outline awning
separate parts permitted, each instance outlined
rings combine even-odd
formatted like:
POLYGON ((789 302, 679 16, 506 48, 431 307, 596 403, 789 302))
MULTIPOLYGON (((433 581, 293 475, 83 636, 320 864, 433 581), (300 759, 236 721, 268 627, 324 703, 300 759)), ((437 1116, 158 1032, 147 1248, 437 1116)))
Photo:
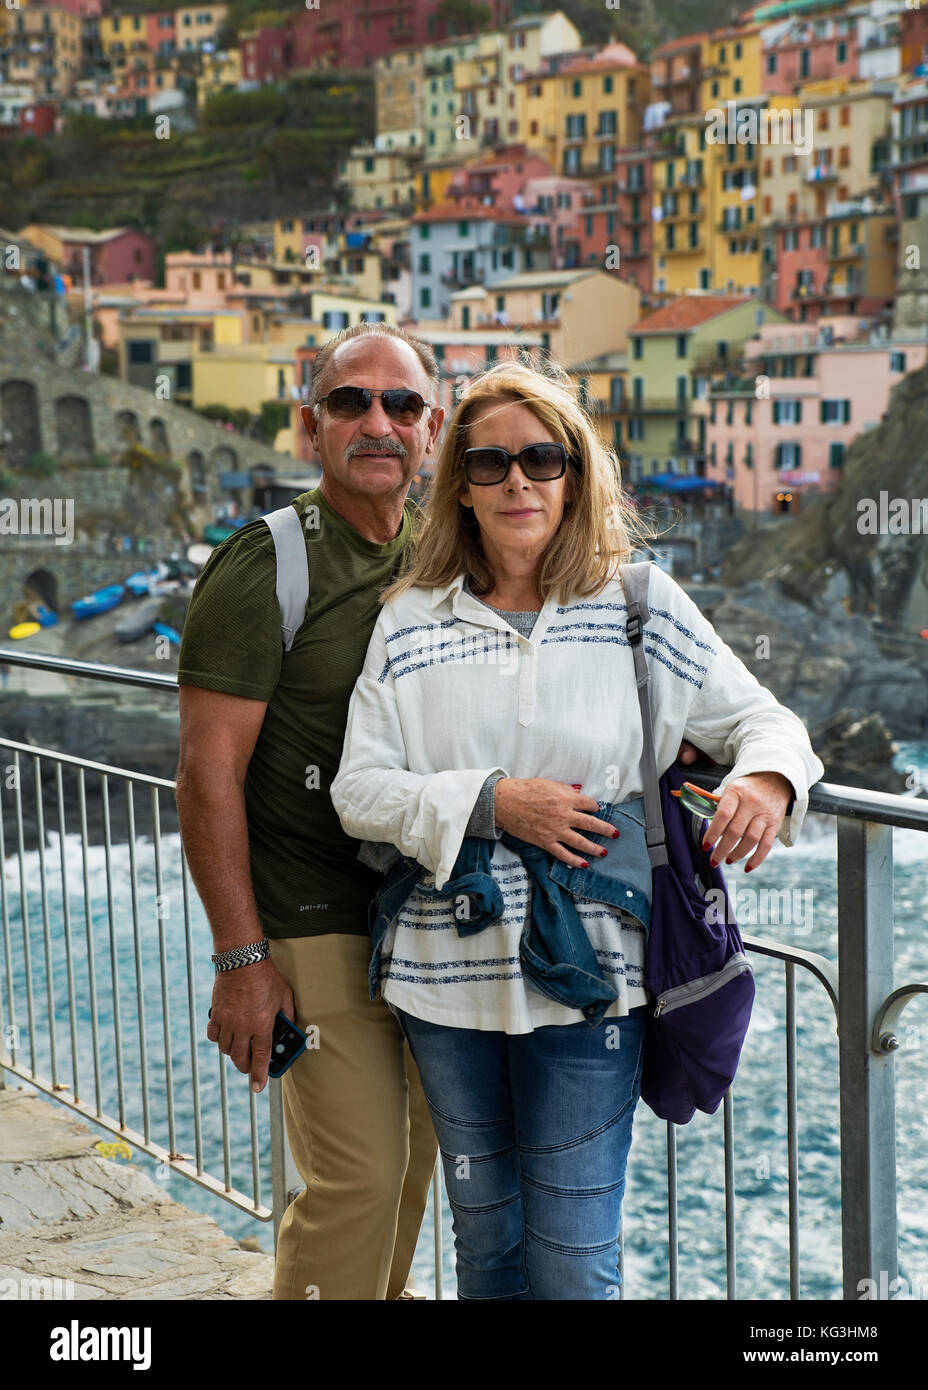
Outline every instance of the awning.
POLYGON ((654 488, 674 492, 694 491, 723 486, 721 482, 696 476, 668 473, 646 475, 637 480, 636 486, 640 489, 654 488))

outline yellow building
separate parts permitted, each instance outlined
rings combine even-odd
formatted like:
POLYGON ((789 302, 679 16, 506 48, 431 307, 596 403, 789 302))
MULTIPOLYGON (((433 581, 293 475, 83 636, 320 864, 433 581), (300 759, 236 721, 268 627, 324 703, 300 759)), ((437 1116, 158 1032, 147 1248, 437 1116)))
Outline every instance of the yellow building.
POLYGON ((622 453, 622 423, 621 414, 627 390, 628 352, 608 351, 569 366, 568 371, 578 384, 580 401, 593 423, 604 445, 622 453))
MULTIPOLYGON (((654 162, 652 282, 656 292, 680 293, 686 290, 713 290, 724 294, 748 292, 760 286, 762 258, 759 189, 759 155, 763 148, 755 141, 713 141, 703 114, 675 117, 664 126, 660 138, 667 151, 654 162)), ((742 105, 762 111, 766 98, 742 105)))
POLYGON ((520 143, 524 140, 521 83, 531 74, 547 73, 549 57, 578 51, 582 42, 579 30, 560 10, 552 13, 521 18, 499 30, 480 36, 476 52, 469 58, 454 63, 454 89, 458 99, 455 121, 455 139, 463 154, 471 157, 493 146, 520 143))
POLYGON ((796 97, 780 96, 771 99, 779 107, 801 110, 810 148, 782 145, 761 151, 763 193, 761 205, 763 221, 822 219, 829 202, 857 197, 879 189, 879 175, 870 164, 881 141, 889 142, 893 93, 876 89, 870 82, 835 78, 803 85, 796 97))
POLYGON ((175 44, 178 52, 197 50, 201 50, 204 42, 215 44, 216 36, 227 15, 227 6, 223 4, 206 4, 178 8, 175 12, 175 44))
POLYGON ((702 105, 705 111, 728 100, 743 100, 760 96, 764 93, 762 43, 759 29, 739 26, 728 26, 710 32, 706 37, 703 48, 703 61, 700 73, 702 105))
POLYGON ((451 328, 465 330, 502 325, 517 334, 522 327, 541 336, 543 350, 555 360, 572 362, 626 347, 628 330, 640 314, 640 293, 636 286, 598 269, 526 271, 486 287, 474 286, 450 294, 451 328))
POLYGON ((531 147, 539 150, 552 163, 555 173, 591 177, 613 173, 617 167, 619 150, 639 146, 642 134, 642 113, 650 100, 650 71, 625 44, 611 43, 591 58, 567 60, 556 75, 523 81, 519 84, 523 97, 523 139, 531 147), (539 102, 538 115, 532 109, 539 102))
POLYGON ((197 106, 201 109, 210 96, 227 88, 235 88, 242 79, 242 62, 241 51, 237 46, 220 53, 203 53, 201 61, 201 72, 197 79, 197 106))
POLYGON ((422 151, 418 149, 401 152, 382 149, 377 145, 354 147, 340 165, 338 181, 347 187, 352 208, 357 210, 378 209, 400 210, 405 213, 415 210, 416 196, 416 171, 421 167, 422 151))
POLYGON ((15 15, 9 6, 7 15, 6 60, 5 78, 10 84, 32 86, 37 100, 49 97, 65 97, 70 95, 79 76, 81 65, 81 18, 66 10, 55 7, 17 9, 15 15))
POLYGON ((384 149, 404 149, 423 145, 423 116, 424 52, 421 47, 389 52, 377 58, 374 63, 376 130, 384 149))

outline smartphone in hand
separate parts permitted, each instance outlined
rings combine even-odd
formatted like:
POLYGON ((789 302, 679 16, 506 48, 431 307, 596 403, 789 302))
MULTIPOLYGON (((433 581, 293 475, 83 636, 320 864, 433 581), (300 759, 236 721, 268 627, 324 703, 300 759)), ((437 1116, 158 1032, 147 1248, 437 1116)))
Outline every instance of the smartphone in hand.
POLYGON ((272 1037, 271 1056, 268 1069, 269 1076, 276 1079, 281 1077, 307 1047, 307 1037, 294 1022, 278 1011, 276 1018, 272 1037))

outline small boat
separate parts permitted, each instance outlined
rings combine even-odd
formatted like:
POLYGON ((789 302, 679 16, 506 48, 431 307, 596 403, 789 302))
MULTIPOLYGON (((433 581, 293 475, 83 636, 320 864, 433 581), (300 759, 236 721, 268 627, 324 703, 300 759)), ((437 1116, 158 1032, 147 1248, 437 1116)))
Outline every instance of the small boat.
POLYGON ((188 549, 186 556, 187 560, 191 563, 198 572, 202 569, 212 552, 213 546, 202 542, 192 544, 188 549))
POLYGON ((101 589, 72 603, 72 611, 75 620, 83 620, 109 611, 117 606, 123 599, 126 587, 122 584, 115 584, 101 589))
POLYGON ((29 637, 42 630, 39 622, 30 621, 17 624, 12 627, 9 631, 9 638, 17 640, 29 637))
POLYGON ((219 544, 247 524, 247 518, 238 518, 208 525, 204 528, 203 541, 214 546, 219 544))
POLYGON ((138 604, 127 608, 124 615, 114 628, 114 634, 121 643, 133 642, 151 632, 161 608, 161 600, 157 598, 149 598, 138 604))
POLYGON ((144 596, 148 594, 150 584, 158 578, 160 571, 156 568, 134 572, 124 582, 129 593, 135 596, 144 596))
POLYGON ((175 629, 164 623, 157 621, 153 623, 153 629, 157 635, 167 637, 170 643, 175 645, 179 645, 181 640, 180 636, 175 629))
POLYGON ((41 603, 36 608, 37 620, 42 628, 46 628, 55 625, 58 621, 58 614, 41 603))

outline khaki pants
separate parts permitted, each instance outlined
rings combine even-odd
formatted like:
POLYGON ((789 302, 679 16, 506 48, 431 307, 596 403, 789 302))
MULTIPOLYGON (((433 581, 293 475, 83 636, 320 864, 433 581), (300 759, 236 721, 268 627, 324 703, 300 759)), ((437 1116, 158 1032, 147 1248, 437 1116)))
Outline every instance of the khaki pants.
POLYGON ((318 1049, 307 1049, 282 1077, 285 1122, 292 1158, 306 1185, 284 1214, 278 1237, 274 1289, 274 1299, 306 1299, 308 1286, 320 1300, 396 1300, 404 1288, 414 1253, 437 1154, 437 1144, 416 1067, 395 1017, 381 998, 369 999, 367 976, 371 947, 368 936, 328 934, 269 941, 271 957, 293 991, 298 1026, 318 1028, 318 1049))

